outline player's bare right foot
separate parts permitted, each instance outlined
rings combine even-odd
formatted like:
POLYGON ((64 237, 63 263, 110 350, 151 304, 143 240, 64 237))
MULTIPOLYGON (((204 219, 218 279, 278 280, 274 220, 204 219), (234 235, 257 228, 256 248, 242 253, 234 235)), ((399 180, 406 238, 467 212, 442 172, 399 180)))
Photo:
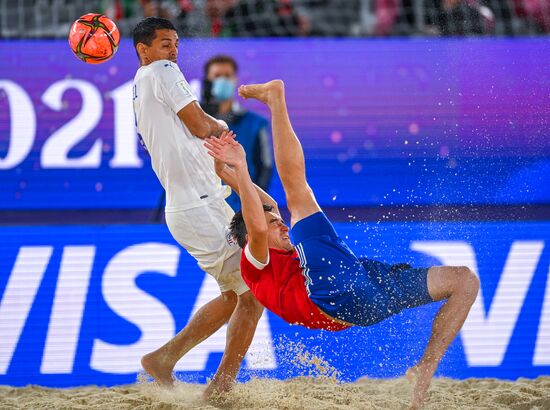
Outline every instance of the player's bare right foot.
POLYGON ((173 366, 166 362, 165 358, 163 353, 157 350, 146 355, 142 357, 141 362, 143 369, 150 375, 154 378, 155 382, 162 386, 167 387, 172 387, 174 383, 174 379, 172 375, 173 366))
POLYGON ((407 370, 406 375, 407 378, 412 387, 410 410, 417 410, 421 408, 425 402, 428 388, 429 388, 433 374, 434 373, 423 369, 418 365, 412 367, 407 370))
POLYGON ((227 376, 216 374, 203 393, 203 399, 212 404, 219 404, 220 400, 223 401, 224 394, 232 390, 235 384, 235 379, 227 376))
POLYGON ((262 102, 268 106, 279 98, 284 96, 284 84, 282 80, 273 80, 266 83, 260 84, 241 85, 238 90, 238 94, 245 99, 252 98, 256 99, 262 102))

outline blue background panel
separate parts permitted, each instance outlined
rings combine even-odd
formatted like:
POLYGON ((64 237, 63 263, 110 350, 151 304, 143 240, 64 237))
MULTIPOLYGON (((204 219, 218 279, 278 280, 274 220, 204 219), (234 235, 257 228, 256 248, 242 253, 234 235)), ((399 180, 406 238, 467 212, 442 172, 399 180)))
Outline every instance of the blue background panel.
MULTIPOLYGON (((186 324, 192 312, 218 293, 216 284, 197 267, 193 259, 173 241, 164 225, 111 225, 107 226, 43 227, 0 227, 0 323, 3 337, 0 341, 0 384, 66 386, 90 384, 109 385, 134 382, 139 368, 139 357, 162 344, 186 324)), ((460 335, 451 346, 438 369, 438 375, 460 378, 487 376, 510 379, 548 374, 550 369, 550 295, 548 282, 550 258, 550 222, 485 223, 336 223, 336 228, 356 253, 393 263, 408 262, 418 266, 430 266, 450 263, 469 266, 478 272, 481 282, 480 294, 460 335)), ((440 303, 407 311, 370 328, 354 328, 338 333, 315 331, 289 325, 269 312, 262 318, 252 351, 245 361, 240 380, 255 376, 286 378, 315 372, 311 365, 299 358, 307 351, 325 359, 342 380, 354 380, 360 377, 392 377, 400 375, 420 357, 430 334, 431 321, 440 303)), ((193 350, 177 367, 179 376, 186 381, 203 382, 214 373, 223 350, 223 331, 193 350)))

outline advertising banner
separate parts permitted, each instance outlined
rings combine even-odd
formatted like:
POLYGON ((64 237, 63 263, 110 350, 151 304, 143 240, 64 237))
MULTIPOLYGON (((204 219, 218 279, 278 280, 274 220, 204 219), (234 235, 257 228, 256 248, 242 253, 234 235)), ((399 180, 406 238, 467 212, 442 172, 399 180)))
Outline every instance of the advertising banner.
MULTIPOLYGON (((215 281, 199 269, 193 259, 175 243, 163 225, 110 225, 106 226, 43 227, 4 227, 0 231, 0 383, 15 386, 33 384, 61 387, 90 384, 111 385, 135 382, 140 368, 140 356, 161 346, 187 323, 192 313, 220 293, 215 281)), ((335 228, 357 254, 392 263, 406 262, 418 266, 449 265, 468 266, 480 276, 481 289, 461 332, 444 357, 436 374, 453 378, 492 377, 511 379, 550 374, 550 223, 486 223, 336 223, 335 228)), ((309 330, 287 324, 270 312, 264 313, 239 378, 262 377, 288 378, 303 375, 336 375, 340 380, 349 381, 362 377, 399 377, 419 359, 430 335, 431 321, 441 302, 406 311, 370 328, 354 328, 335 333, 309 330)), ((187 354, 175 367, 180 379, 191 382, 203 382, 215 372, 225 345, 225 327, 187 354)))
MULTIPOLYGON (((291 117, 306 152, 309 180, 322 206, 362 206, 428 204, 513 204, 550 202, 550 76, 550 43, 544 39, 440 39, 342 40, 338 39, 244 40, 181 40, 178 65, 200 97, 204 63, 213 55, 221 53, 236 57, 240 83, 261 82, 276 78, 285 80, 291 117)), ((73 56, 66 41, 0 41, 0 209, 143 209, 156 207, 162 190, 151 168, 149 156, 138 146, 131 98, 132 80, 139 65, 132 42, 126 38, 112 60, 100 65, 86 65, 73 56)), ((275 199, 285 203, 280 183, 275 177, 271 189, 275 199)), ((239 101, 245 107, 267 116, 266 108, 258 103, 239 101)))

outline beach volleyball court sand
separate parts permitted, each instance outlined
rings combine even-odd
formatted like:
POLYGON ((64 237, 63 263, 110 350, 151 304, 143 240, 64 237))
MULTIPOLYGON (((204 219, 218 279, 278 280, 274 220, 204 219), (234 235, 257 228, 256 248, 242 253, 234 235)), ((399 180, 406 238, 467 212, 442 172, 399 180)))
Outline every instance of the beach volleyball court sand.
MULTIPOLYGON (((339 383, 329 379, 300 377, 284 381, 268 379, 256 379, 238 386, 221 402, 215 406, 201 402, 201 393, 206 385, 178 383, 174 389, 162 389, 151 383, 144 383, 107 388, 93 386, 63 389, 52 389, 34 386, 19 388, 0 385, 0 409, 160 409, 164 410, 179 409, 316 409, 406 409, 409 402, 409 385, 405 378, 385 380, 361 379, 353 383, 339 383)), ((522 379, 513 382, 494 379, 469 379, 461 381, 446 379, 435 379, 432 384, 425 409, 550 409, 550 377, 540 377, 534 380, 522 379)))

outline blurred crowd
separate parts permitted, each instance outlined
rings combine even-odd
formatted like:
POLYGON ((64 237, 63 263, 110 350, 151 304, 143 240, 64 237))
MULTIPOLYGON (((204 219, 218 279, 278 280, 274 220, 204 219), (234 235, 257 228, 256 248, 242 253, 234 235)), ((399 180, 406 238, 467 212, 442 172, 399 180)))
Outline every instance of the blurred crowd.
POLYGON ((71 23, 80 15, 91 12, 103 12, 115 20, 123 35, 130 36, 132 29, 139 20, 148 16, 161 16, 172 20, 182 35, 201 37, 273 37, 306 36, 359 36, 494 35, 535 35, 550 33, 550 0, 1 0, 0 5, 0 37, 64 37, 71 23))
POLYGON ((119 23, 124 34, 128 34, 137 19, 149 16, 160 16, 173 20, 182 35, 208 37, 349 36, 432 35, 477 35, 488 34, 511 35, 550 33, 550 0, 107 0, 105 4, 105 12, 119 23))

